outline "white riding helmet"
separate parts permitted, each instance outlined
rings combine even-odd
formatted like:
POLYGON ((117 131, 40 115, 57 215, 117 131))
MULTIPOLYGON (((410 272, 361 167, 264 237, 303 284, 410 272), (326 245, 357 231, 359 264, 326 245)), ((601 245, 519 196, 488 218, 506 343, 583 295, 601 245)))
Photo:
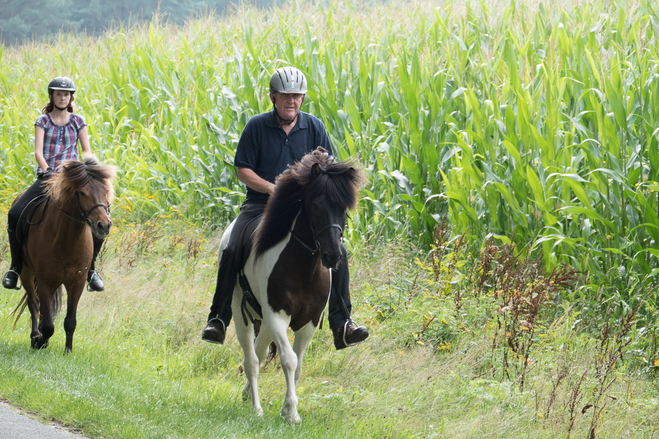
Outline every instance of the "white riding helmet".
POLYGON ((305 75, 298 69, 293 67, 288 66, 286 67, 281 67, 274 72, 270 80, 270 92, 273 93, 275 92, 289 94, 307 94, 307 83, 305 75))

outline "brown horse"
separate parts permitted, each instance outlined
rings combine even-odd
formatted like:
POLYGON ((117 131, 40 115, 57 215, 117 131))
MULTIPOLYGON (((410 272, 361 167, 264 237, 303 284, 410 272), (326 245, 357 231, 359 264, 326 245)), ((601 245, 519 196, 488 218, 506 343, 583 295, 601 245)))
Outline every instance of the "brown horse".
POLYGON ((64 162, 56 175, 46 181, 46 199, 34 212, 26 240, 22 246, 24 265, 21 274, 21 281, 26 291, 16 310, 19 318, 27 305, 30 312, 32 325, 31 338, 31 347, 36 349, 45 348, 54 332, 53 320, 58 310, 52 305, 60 302, 61 286, 65 286, 67 293, 67 312, 64 322, 66 337, 65 353, 72 350, 73 335, 76 327, 76 311, 87 277, 93 255, 93 235, 99 238, 106 238, 113 223, 109 217, 109 207, 114 194, 112 182, 117 170, 112 166, 100 165, 95 157, 87 157, 84 162, 73 160, 64 162))

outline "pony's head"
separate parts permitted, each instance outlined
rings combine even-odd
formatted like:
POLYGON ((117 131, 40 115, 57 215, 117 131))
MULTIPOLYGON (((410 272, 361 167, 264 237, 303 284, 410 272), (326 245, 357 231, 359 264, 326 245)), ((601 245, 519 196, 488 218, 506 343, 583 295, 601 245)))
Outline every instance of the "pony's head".
POLYGON ((76 160, 69 160, 62 163, 59 168, 61 170, 46 182, 48 195, 61 206, 74 206, 71 211, 74 218, 87 223, 91 228, 94 235, 99 238, 105 238, 109 234, 112 223, 109 216, 109 207, 114 195, 114 190, 112 182, 116 174, 116 167, 108 165, 100 165, 95 156, 87 156, 83 162, 76 160))
POLYGON ((354 208, 356 204, 358 190, 365 181, 362 171, 356 164, 354 159, 335 163, 333 157, 321 147, 307 154, 278 177, 276 185, 276 191, 266 208, 263 220, 256 239, 256 254, 259 255, 282 239, 289 232, 292 221, 300 210, 306 217, 310 227, 315 251, 319 251, 324 267, 335 268, 341 259, 341 238, 345 224, 348 210, 354 208))

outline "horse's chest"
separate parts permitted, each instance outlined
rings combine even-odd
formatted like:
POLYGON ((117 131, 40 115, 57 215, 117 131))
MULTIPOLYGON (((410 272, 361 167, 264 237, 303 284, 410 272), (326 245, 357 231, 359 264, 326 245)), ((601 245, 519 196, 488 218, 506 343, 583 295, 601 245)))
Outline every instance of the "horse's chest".
POLYGON ((321 314, 327 303, 331 284, 331 277, 330 270, 322 266, 320 262, 309 255, 284 249, 281 253, 268 277, 267 288, 268 305, 276 312, 283 311, 292 318, 291 327, 304 324, 312 320, 316 325, 321 314))

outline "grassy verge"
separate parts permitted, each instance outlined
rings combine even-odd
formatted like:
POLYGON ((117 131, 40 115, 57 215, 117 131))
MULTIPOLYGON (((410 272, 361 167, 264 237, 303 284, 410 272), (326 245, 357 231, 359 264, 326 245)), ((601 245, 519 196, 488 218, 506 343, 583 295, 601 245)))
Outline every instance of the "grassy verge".
MULTIPOLYGON (((427 294, 432 281, 405 243, 357 250, 352 259, 355 318, 369 324, 372 336, 364 345, 335 352, 327 326, 316 334, 305 361, 299 386, 301 426, 289 426, 279 416, 285 389, 284 379, 277 362, 267 365, 260 375, 261 395, 265 416, 257 419, 240 397, 245 378, 241 372, 242 354, 232 329, 223 348, 199 340, 214 287, 216 250, 220 234, 187 228, 173 221, 165 225, 120 225, 109 239, 101 263, 107 292, 82 294, 73 354, 64 356, 63 315, 56 321, 56 332, 48 349, 36 352, 29 348, 29 319, 23 315, 14 331, 9 315, 21 294, 4 292, 0 300, 0 397, 43 417, 55 419, 92 437, 142 438, 179 437, 533 437, 586 436, 592 424, 593 408, 585 408, 596 397, 597 375, 593 361, 602 352, 596 339, 575 329, 578 313, 555 309, 556 318, 535 344, 524 391, 520 391, 516 375, 498 376, 500 348, 493 350, 491 322, 478 326, 476 303, 465 303, 467 319, 456 319, 453 297, 427 294), (423 331, 428 312, 436 318, 423 331)), ((653 437, 658 435, 657 386, 651 376, 621 362, 616 364, 613 384, 606 391, 606 404, 597 425, 597 437, 653 437)))

